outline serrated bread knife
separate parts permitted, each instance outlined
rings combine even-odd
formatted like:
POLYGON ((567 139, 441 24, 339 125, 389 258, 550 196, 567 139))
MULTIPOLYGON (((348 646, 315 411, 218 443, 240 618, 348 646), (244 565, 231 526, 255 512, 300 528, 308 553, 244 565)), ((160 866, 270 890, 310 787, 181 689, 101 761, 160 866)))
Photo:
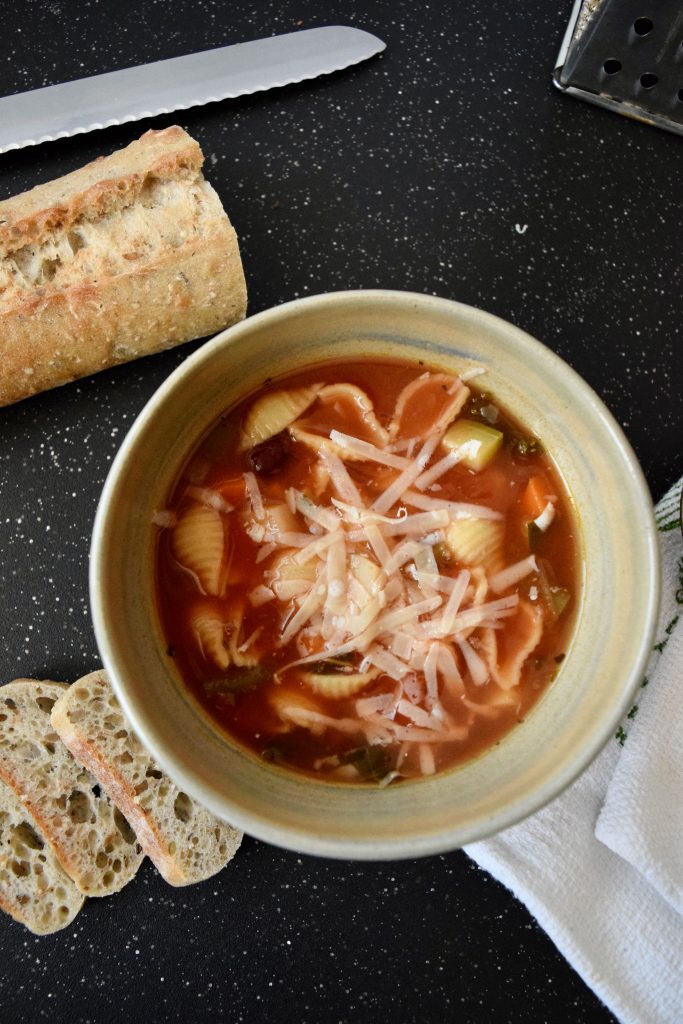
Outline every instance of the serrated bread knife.
POLYGON ((385 43, 370 33, 347 26, 327 26, 223 47, 51 86, 0 98, 0 153, 119 124, 300 82, 347 68, 384 51, 385 43))

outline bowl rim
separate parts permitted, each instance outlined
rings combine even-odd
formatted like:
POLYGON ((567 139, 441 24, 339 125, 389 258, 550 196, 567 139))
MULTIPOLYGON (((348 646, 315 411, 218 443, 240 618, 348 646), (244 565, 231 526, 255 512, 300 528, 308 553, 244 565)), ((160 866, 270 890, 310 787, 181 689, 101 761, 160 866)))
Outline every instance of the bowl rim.
POLYGON ((522 329, 495 314, 456 300, 410 291, 390 289, 352 289, 301 297, 256 313, 214 336, 189 355, 154 392, 133 422, 114 459, 103 487, 94 520, 90 553, 89 584, 91 614, 97 646, 117 698, 140 740, 173 780, 216 815, 258 839, 289 850, 323 857, 373 861, 418 857, 443 853, 492 836, 533 814, 562 794, 591 764, 609 740, 630 707, 651 651, 660 601, 661 571, 657 531, 652 500, 641 466, 621 427, 597 393, 561 356, 522 329), (596 731, 568 762, 566 767, 476 825, 448 827, 428 835, 413 835, 378 841, 358 838, 329 839, 308 830, 289 828, 206 792, 201 780, 155 740, 154 715, 140 705, 117 677, 115 653, 108 632, 104 603, 98 590, 105 550, 105 539, 113 507, 111 499, 126 463, 150 423, 181 382, 203 362, 210 361, 218 350, 237 343, 242 335, 267 327, 271 322, 310 309, 355 302, 361 299, 370 303, 405 302, 463 315, 470 324, 487 323, 517 339, 543 359, 560 366, 572 379, 572 386, 600 419, 629 468, 635 492, 643 514, 642 528, 647 553, 648 589, 646 610, 638 652, 621 687, 620 700, 615 700, 596 731))

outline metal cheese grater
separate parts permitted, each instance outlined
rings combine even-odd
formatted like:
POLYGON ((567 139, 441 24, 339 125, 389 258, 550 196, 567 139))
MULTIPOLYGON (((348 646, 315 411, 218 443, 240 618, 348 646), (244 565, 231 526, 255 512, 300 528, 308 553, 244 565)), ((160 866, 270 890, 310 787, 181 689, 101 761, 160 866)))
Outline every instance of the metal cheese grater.
POLYGON ((683 5, 680 0, 576 0, 553 74, 554 84, 562 91, 635 119, 683 135, 683 5))

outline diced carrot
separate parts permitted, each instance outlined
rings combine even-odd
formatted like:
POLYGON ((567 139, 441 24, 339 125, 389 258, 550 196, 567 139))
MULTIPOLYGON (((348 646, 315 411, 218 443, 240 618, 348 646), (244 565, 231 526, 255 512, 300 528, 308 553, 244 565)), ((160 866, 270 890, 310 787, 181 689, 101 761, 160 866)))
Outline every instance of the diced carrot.
POLYGON ((529 480, 521 498, 521 508, 524 513, 534 519, 540 515, 544 510, 548 501, 548 495, 552 494, 552 487, 546 477, 542 475, 534 475, 529 480))
POLYGON ((228 502, 234 505, 240 504, 245 496, 245 485, 243 476, 223 480, 215 486, 215 490, 228 502))

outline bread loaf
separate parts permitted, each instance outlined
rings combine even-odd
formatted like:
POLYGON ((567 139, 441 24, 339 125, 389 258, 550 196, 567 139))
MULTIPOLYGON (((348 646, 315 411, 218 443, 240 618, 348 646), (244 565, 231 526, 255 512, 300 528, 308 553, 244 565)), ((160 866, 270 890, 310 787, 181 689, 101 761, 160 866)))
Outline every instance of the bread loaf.
POLYGON ((48 934, 69 925, 84 903, 84 897, 61 867, 54 853, 26 816, 24 809, 12 790, 0 781, 0 908, 36 934, 48 934))
POLYGON ((50 715, 53 706, 67 689, 66 684, 20 678, 0 688, 0 780, 13 790, 24 809, 24 813, 51 847, 63 868, 84 895, 104 896, 118 891, 135 876, 143 857, 140 845, 125 818, 87 770, 76 762, 52 727, 50 715))
POLYGON ((149 755, 130 727, 110 686, 105 671, 96 671, 76 681, 60 698, 52 709, 52 724, 75 758, 90 770, 130 822, 144 850, 167 882, 176 886, 191 884, 207 878, 221 870, 237 851, 242 837, 241 832, 221 821, 179 789, 149 755))
POLYGON ((0 405, 5 405, 105 368, 222 330, 245 316, 246 289, 236 236, 216 193, 201 173, 203 157, 199 144, 176 125, 163 131, 150 131, 124 149, 65 176, 0 203, 0 405))

